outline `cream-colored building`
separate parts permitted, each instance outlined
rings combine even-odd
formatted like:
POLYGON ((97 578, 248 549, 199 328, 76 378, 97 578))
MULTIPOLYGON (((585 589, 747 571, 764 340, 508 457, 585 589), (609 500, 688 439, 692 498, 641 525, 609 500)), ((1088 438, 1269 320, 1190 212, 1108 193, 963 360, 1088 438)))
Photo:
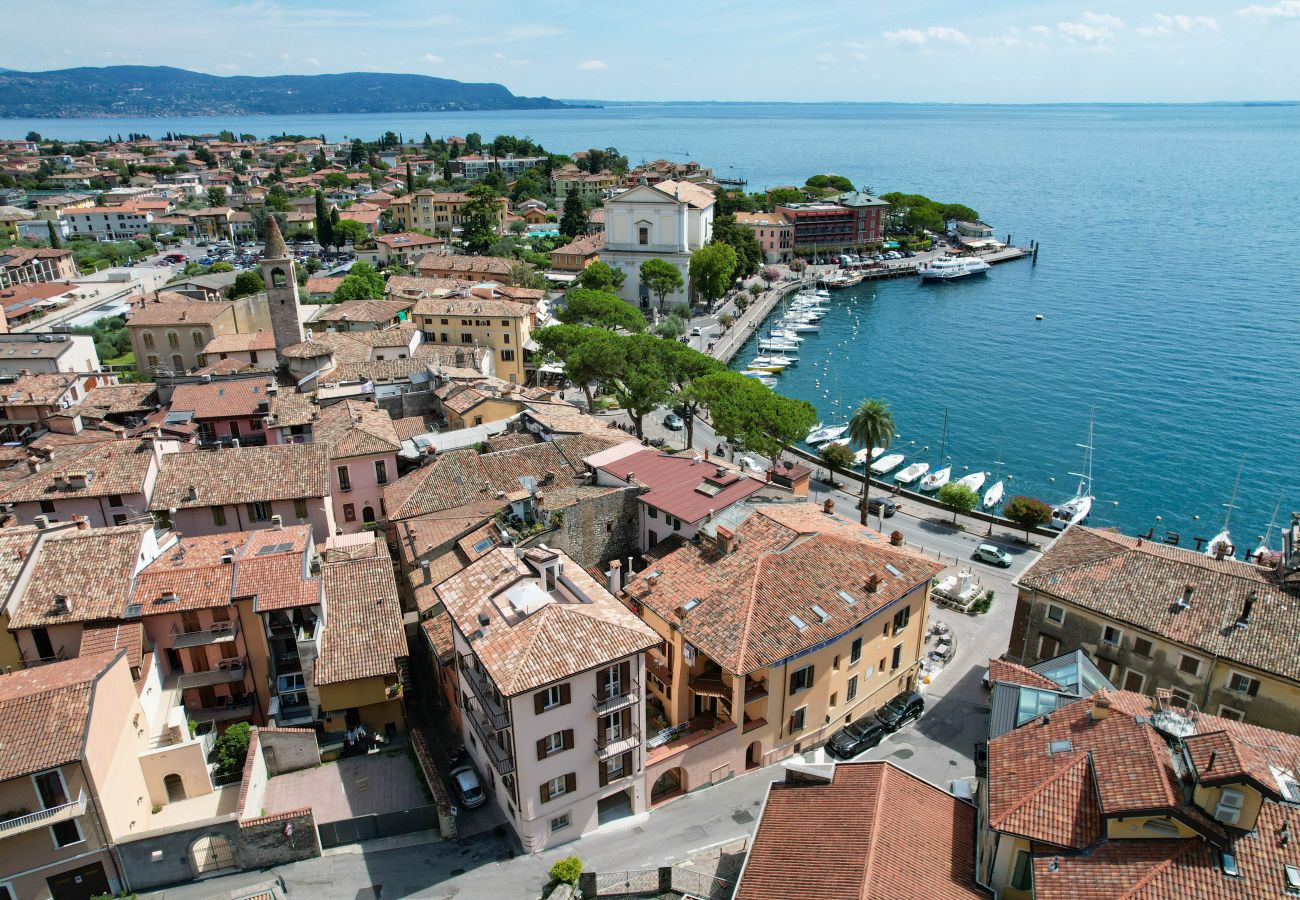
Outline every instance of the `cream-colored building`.
POLYGON ((640 265, 647 260, 657 258, 674 265, 681 272, 683 288, 664 299, 666 307, 689 301, 689 264, 691 255, 709 242, 712 236, 715 196, 708 188, 688 182, 664 181, 654 185, 640 184, 615 195, 605 202, 604 248, 600 255, 601 261, 623 272, 626 277, 619 295, 628 302, 645 309, 658 300, 640 280, 640 265))
MULTIPOLYGON (((432 233, 449 234, 463 224, 463 207, 472 201, 468 194, 461 192, 436 192, 429 190, 423 190, 394 199, 388 208, 394 222, 405 231, 418 229, 432 233)), ((498 227, 503 225, 507 209, 507 201, 501 197, 498 227)))
POLYGON ((428 297, 418 300, 412 310, 411 320, 423 333, 424 343, 444 346, 491 347, 495 357, 493 371, 496 376, 509 382, 526 383, 527 346, 535 320, 533 304, 506 299, 498 285, 482 283, 467 289, 458 290, 439 297, 428 297))
POLYGON ((208 364, 207 348, 215 336, 271 331, 271 320, 264 294, 232 301, 199 301, 168 291, 161 291, 134 304, 126 322, 138 371, 147 372, 164 369, 180 374, 208 364))

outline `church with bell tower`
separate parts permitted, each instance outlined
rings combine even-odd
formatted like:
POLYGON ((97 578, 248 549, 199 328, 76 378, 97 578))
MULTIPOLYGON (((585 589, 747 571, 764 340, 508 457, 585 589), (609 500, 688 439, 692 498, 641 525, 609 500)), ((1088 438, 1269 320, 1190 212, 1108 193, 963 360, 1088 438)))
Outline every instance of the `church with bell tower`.
POLYGON ((275 217, 269 213, 266 219, 266 240, 261 267, 277 354, 281 354, 286 347, 303 342, 304 334, 299 315, 299 294, 294 259, 286 245, 275 217))

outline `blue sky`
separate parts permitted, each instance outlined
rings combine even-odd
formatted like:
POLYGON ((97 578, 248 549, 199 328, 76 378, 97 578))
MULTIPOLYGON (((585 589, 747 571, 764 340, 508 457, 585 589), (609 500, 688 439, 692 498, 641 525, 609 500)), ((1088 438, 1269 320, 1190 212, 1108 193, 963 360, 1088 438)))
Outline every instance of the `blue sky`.
POLYGON ((390 0, 381 3, 281 0, 182 0, 146 4, 131 0, 46 0, 10 5, 5 22, 19 39, 7 43, 4 65, 19 69, 51 69, 82 65, 165 64, 218 74, 305 74, 365 70, 415 73, 504 84, 517 94, 624 100, 813 100, 1008 102, 1178 101, 1300 98, 1300 0, 1175 0, 1161 2, 931 2, 715 0, 617 3, 390 0))

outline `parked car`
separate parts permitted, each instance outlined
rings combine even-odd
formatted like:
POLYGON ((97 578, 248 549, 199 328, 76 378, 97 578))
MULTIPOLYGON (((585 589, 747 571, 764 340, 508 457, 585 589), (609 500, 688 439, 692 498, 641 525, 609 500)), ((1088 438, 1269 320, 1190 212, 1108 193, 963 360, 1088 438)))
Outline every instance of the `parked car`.
POLYGON ((747 456, 739 457, 739 465, 745 470, 757 474, 763 474, 765 470, 751 457, 747 456))
POLYGON ((1012 557, 1007 552, 992 544, 983 543, 978 546, 973 554, 973 559, 1005 568, 1011 567, 1012 557))
POLYGON ((679 415, 673 412, 669 412, 665 417, 663 421, 664 426, 669 429, 674 431, 678 431, 684 428, 684 421, 679 415))
POLYGON ((702 331, 699 325, 691 328, 690 332, 690 336, 702 336, 702 331))
POLYGON ((477 774, 470 765, 462 765, 452 770, 451 777, 462 806, 467 809, 475 808, 484 804, 487 798, 477 774))
POLYGON ((826 745, 826 752, 841 759, 849 760, 867 750, 876 747, 890 730, 873 716, 867 716, 841 728, 833 735, 826 745))
POLYGON ((881 515, 883 510, 883 517, 888 518, 893 516, 897 510, 898 504, 891 499, 883 497, 873 497, 868 500, 868 512, 875 515, 881 515))
POLYGON ((924 710, 924 699, 914 691, 907 691, 896 696, 879 709, 875 714, 875 719, 890 732, 894 732, 910 722, 919 718, 924 710))

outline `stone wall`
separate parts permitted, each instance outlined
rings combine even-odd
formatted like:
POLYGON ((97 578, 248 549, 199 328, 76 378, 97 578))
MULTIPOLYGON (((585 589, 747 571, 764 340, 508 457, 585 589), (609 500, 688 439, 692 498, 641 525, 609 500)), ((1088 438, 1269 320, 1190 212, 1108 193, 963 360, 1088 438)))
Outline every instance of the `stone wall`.
POLYGON ((547 545, 564 551, 583 567, 599 565, 609 560, 638 555, 638 523, 636 498, 639 488, 625 488, 597 497, 590 497, 563 509, 563 521, 558 530, 546 534, 545 541, 547 545))
POLYGON ((267 728, 258 728, 259 745, 263 753, 268 776, 274 776, 320 765, 320 750, 314 730, 309 728, 267 728))
POLYGON ((236 860, 242 869, 259 869, 321 856, 319 837, 311 808, 239 822, 236 860))

